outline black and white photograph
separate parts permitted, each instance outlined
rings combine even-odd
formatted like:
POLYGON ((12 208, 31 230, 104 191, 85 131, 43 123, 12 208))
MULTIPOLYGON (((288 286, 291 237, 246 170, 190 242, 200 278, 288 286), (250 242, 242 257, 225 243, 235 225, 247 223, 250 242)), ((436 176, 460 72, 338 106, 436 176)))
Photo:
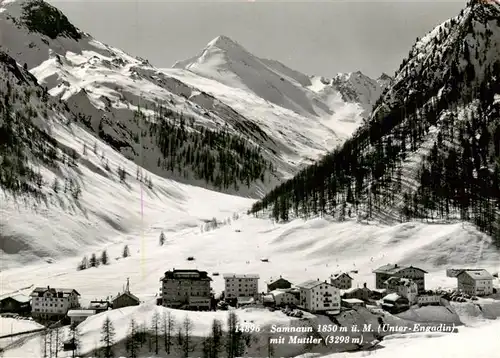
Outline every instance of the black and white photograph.
POLYGON ((52 0, 0 0, 0 358, 500 358, 500 0, 52 0))

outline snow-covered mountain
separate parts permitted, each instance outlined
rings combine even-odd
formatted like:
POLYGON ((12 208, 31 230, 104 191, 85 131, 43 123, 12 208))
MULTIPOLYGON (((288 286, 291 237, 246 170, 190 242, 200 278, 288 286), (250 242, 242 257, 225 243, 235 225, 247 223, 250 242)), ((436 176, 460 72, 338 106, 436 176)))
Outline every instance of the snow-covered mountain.
POLYGON ((306 116, 317 116, 328 119, 335 115, 337 120, 341 120, 343 115, 354 117, 358 121, 368 115, 374 102, 378 99, 386 85, 386 79, 380 82, 371 79, 359 72, 348 74, 340 74, 326 86, 331 84, 328 94, 324 95, 322 86, 318 87, 317 82, 321 80, 314 76, 308 76, 290 68, 275 60, 259 58, 247 51, 243 46, 226 36, 219 36, 210 42, 199 55, 173 64, 173 68, 184 69, 203 77, 237 88, 252 92, 259 97, 279 106, 306 116), (359 104, 364 109, 360 114, 357 110, 347 114, 344 106, 359 104), (337 101, 329 97, 340 97, 337 101))
POLYGON ((352 109, 343 101, 326 104, 320 96, 306 87, 311 84, 309 78, 272 60, 260 60, 226 37, 221 36, 211 42, 205 51, 204 62, 198 65, 206 76, 194 75, 194 64, 189 71, 174 69, 156 69, 143 59, 133 57, 115 48, 102 44, 90 35, 75 28, 60 11, 41 0, 3 0, 0 4, 0 47, 19 63, 25 65, 48 90, 50 94, 66 101, 70 109, 81 114, 74 117, 78 122, 136 163, 158 175, 179 181, 245 196, 260 197, 284 178, 290 177, 300 168, 316 159, 345 140, 360 123, 363 115, 357 108, 352 109), (149 117, 161 115, 169 125, 175 126, 183 118, 192 135, 187 141, 176 142, 172 148, 166 150, 158 143, 166 141, 150 130, 151 117, 140 121, 135 113, 141 107, 149 117), (196 159, 188 156, 198 141, 206 142, 205 151, 215 157, 214 151, 231 152, 235 162, 225 169, 215 164, 202 173, 196 167, 196 159), (260 159, 249 162, 243 152, 238 153, 226 143, 225 148, 215 150, 206 136, 220 136, 219 133, 244 140, 245 151, 260 151, 253 156, 260 159), (230 183, 217 173, 237 167, 237 179, 230 183), (174 168, 173 161, 182 163, 182 169, 174 168), (227 71, 219 76, 209 76, 219 71, 227 71))

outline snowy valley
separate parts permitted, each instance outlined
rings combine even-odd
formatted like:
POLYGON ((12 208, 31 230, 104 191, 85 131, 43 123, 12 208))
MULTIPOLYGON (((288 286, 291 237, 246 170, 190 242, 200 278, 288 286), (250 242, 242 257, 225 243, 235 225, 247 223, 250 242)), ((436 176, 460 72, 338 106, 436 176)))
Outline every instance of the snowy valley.
MULTIPOLYGON (((480 111, 491 137, 478 137, 481 164, 471 163, 476 178, 494 178, 498 157, 494 143, 498 121, 498 71, 495 62, 500 56, 500 27, 495 17, 500 13, 498 4, 480 5, 473 2, 459 17, 440 26, 418 42, 393 79, 385 74, 374 80, 358 72, 327 77, 304 75, 279 62, 254 56, 225 35, 212 40, 199 55, 177 63, 171 68, 155 68, 146 61, 102 43, 75 28, 62 13, 41 0, 0 0, 0 134, 7 139, 0 144, 0 299, 15 294, 29 295, 35 287, 73 288, 79 292, 82 307, 93 300, 111 297, 122 291, 127 280, 142 304, 103 312, 87 318, 79 326, 79 355, 89 358, 102 348, 101 329, 108 318, 115 326, 115 356, 130 356, 125 347, 131 319, 146 329, 156 314, 171 314, 178 329, 189 316, 195 356, 202 356, 203 338, 210 334, 213 319, 220 319, 226 333, 229 312, 236 312, 240 321, 262 327, 262 334, 254 335, 244 356, 285 356, 364 357, 428 356, 494 358, 500 347, 494 336, 499 330, 500 300, 498 294, 475 301, 452 302, 447 306, 413 308, 399 315, 368 307, 343 312, 335 319, 342 325, 382 320, 394 325, 410 325, 415 322, 457 324, 458 334, 391 334, 383 338, 376 350, 352 353, 360 348, 355 343, 334 346, 283 345, 269 353, 269 327, 333 324, 327 316, 306 313, 301 319, 257 306, 225 311, 188 311, 157 306, 162 275, 173 268, 208 271, 215 294, 225 290, 223 273, 258 274, 260 291, 265 291, 265 282, 281 275, 296 284, 309 280, 327 280, 336 271, 351 272, 354 287, 375 287, 374 269, 387 264, 412 265, 426 270, 426 289, 452 290, 458 279, 446 277, 446 268, 482 268, 496 274, 492 284, 499 291, 500 251, 497 242, 498 215, 494 192, 464 219, 465 207, 434 194, 430 183, 419 192, 422 160, 442 135, 439 151, 449 157, 449 147, 462 145, 451 128, 455 117, 463 122, 480 111), (441 75, 436 64, 451 53, 460 58, 465 50, 458 42, 467 43, 483 57, 473 64, 476 77, 455 88, 461 90, 474 82, 473 91, 453 92, 450 77, 471 71, 465 60, 449 66, 457 73, 441 75), (349 172, 337 163, 326 171, 331 153, 310 167, 305 167, 334 150, 367 170, 354 173, 352 189, 349 172), (107 265, 77 270, 83 259, 105 251, 110 259, 107 265), (410 213, 406 193, 419 199, 431 197, 437 202, 410 213), (406 155, 396 151, 406 127, 411 128, 406 155), (377 133, 392 144, 379 151, 377 133), (416 113, 400 114, 401 108, 409 108, 416 102, 416 113), (481 98, 487 90, 497 91, 491 101, 481 98), (426 98, 417 96, 429 88, 438 92, 426 98), (380 124, 399 120, 397 130, 380 124), (484 341, 476 351, 469 350, 480 337, 484 341), (494 218, 491 232, 484 228, 489 217, 494 218), (420 119, 438 117, 432 124, 420 119), (353 144, 360 137, 370 143, 353 144), (158 243, 163 231, 166 243, 158 243)), ((36 322, 0 317, 0 346, 2 357, 44 357, 42 332, 11 337, 2 336, 40 328, 36 322)), ((138 357, 178 357, 184 352, 156 353, 146 343, 138 357)), ((67 325, 61 329, 61 338, 71 334, 67 325)), ((59 351, 57 357, 71 357, 71 352, 59 351)), ((374 333, 368 339, 382 339, 374 333)))

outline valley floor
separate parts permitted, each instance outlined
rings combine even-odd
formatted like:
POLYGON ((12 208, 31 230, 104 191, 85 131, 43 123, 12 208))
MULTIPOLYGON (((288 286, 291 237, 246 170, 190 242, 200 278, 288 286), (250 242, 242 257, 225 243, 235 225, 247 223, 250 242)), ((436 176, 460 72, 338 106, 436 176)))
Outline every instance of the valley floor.
MULTIPOLYGON (((412 264, 427 270, 426 289, 456 287, 456 280, 446 277, 445 270, 450 267, 482 267, 493 272, 500 271, 500 254, 490 243, 489 239, 467 224, 440 224, 406 223, 391 227, 373 224, 359 224, 354 221, 334 222, 320 218, 305 221, 296 220, 286 224, 276 224, 269 220, 240 214, 230 219, 222 213, 224 222, 216 230, 204 225, 181 228, 169 226, 176 221, 159 214, 150 226, 139 232, 123 236, 120 240, 114 239, 105 245, 82 249, 80 255, 56 260, 51 263, 36 263, 3 270, 0 275, 0 293, 5 294, 17 291, 27 293, 35 286, 69 287, 81 293, 81 303, 116 295, 130 277, 131 291, 145 303, 140 306, 113 311, 92 317, 82 324, 83 341, 87 352, 99 344, 100 329, 104 316, 108 315, 119 329, 118 336, 124 337, 131 316, 147 323, 155 308, 154 301, 160 286, 159 281, 164 272, 171 269, 192 268, 221 273, 213 278, 212 286, 217 294, 224 289, 223 273, 254 273, 260 275, 260 292, 265 290, 265 280, 282 275, 295 284, 311 279, 326 280, 334 270, 356 270, 353 286, 360 286, 366 282, 369 288, 375 286, 372 270, 386 263, 412 264), (76 267, 82 256, 91 254, 92 250, 97 253, 105 247, 111 259, 110 264, 77 272, 76 267), (163 229, 167 238, 164 246, 159 246, 159 236, 163 229), (121 254, 126 243, 132 256, 122 259, 121 254), (187 256, 193 256, 195 261, 186 261, 187 256), (267 258, 269 262, 262 262, 261 258, 267 258)), ((252 309, 238 312, 241 320, 251 320, 263 325, 273 322, 286 324, 292 319, 279 312, 274 313, 252 309)), ((189 312, 198 334, 207 334, 212 319, 216 317, 224 320, 228 312, 189 312)), ((28 340, 6 356, 13 357, 22 352, 36 358, 40 345, 28 340)), ((391 350, 398 346, 404 347, 433 335, 420 335, 414 338, 395 339, 386 344, 391 350)), ((187 311, 173 311, 179 323, 187 311)), ((429 341, 449 340, 453 338, 437 338, 429 341)), ((477 355, 477 357, 493 358, 493 356, 477 355)), ((492 328, 484 326, 485 334, 492 328)), ((450 355, 442 355, 441 357, 461 357, 450 355)), ((499 287, 498 279, 494 284, 499 287)))

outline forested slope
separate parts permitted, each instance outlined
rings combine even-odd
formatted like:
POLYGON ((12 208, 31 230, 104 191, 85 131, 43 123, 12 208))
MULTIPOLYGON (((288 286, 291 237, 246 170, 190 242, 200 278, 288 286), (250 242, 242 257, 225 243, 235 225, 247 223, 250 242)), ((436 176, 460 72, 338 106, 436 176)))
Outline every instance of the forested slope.
POLYGON ((394 85, 378 102, 368 123, 362 127, 341 147, 275 189, 252 207, 251 212, 256 213, 272 207, 272 217, 286 221, 293 215, 306 216, 321 214, 335 215, 341 218, 357 214, 359 219, 376 219, 388 222, 422 219, 427 221, 444 220, 461 220, 472 221, 482 230, 490 234, 500 243, 500 15, 498 2, 485 4, 473 1, 456 17, 437 27, 414 45, 397 72, 394 85))

